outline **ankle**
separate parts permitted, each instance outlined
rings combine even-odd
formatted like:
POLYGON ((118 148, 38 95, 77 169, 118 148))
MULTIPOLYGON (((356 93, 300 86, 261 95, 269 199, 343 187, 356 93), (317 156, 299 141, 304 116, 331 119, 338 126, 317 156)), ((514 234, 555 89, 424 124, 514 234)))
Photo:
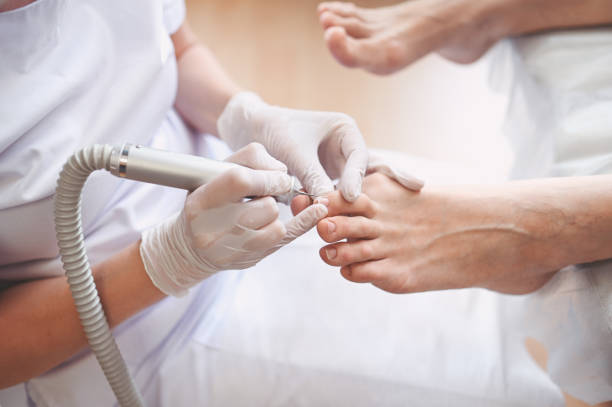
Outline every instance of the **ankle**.
POLYGON ((433 9, 434 18, 441 21, 446 21, 447 37, 449 43, 453 42, 455 38, 467 36, 478 40, 484 44, 492 44, 512 33, 515 25, 516 15, 511 6, 518 0, 482 0, 478 1, 468 0, 440 0, 433 9))

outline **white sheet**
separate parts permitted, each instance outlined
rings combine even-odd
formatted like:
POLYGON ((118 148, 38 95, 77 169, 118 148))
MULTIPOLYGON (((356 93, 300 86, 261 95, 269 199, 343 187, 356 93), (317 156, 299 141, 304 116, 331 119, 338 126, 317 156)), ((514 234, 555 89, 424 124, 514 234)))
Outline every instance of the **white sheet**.
MULTIPOLYGON (((160 370, 159 405, 256 406, 466 406, 564 406, 560 391, 525 352, 522 336, 504 329, 504 296, 484 290, 476 289, 405 295, 391 295, 369 285, 358 285, 345 281, 334 268, 326 265, 319 259, 317 250, 322 244, 314 230, 246 272, 224 319, 212 335, 199 336, 174 359, 166 362, 160 370)), ((449 173, 447 166, 419 160, 419 168, 439 176, 426 178, 431 182, 451 182, 475 176, 455 171, 449 173)))

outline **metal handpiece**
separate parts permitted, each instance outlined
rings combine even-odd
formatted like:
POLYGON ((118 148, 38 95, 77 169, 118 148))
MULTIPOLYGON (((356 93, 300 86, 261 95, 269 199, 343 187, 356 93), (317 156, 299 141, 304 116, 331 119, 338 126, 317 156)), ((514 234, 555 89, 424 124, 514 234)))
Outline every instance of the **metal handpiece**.
MULTIPOLYGON (((183 189, 192 191, 207 183, 224 172, 240 165, 223 161, 219 161, 197 156, 166 151, 126 143, 121 148, 117 147, 112 151, 110 161, 111 165, 110 172, 114 175, 133 180, 183 189)), ((293 182, 291 190, 288 194, 276 197, 278 202, 289 203, 297 195, 306 195, 314 199, 314 195, 301 191, 301 185, 296 178, 292 177, 293 182)))

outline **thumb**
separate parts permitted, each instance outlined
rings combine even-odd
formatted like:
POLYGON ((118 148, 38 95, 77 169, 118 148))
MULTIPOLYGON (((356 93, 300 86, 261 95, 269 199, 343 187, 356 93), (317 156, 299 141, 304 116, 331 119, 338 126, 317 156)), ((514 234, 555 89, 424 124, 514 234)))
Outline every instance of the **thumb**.
POLYGON ((345 199, 350 202, 354 202, 360 195, 364 175, 365 175, 368 164, 368 152, 365 147, 361 149, 356 149, 348 156, 338 187, 345 199))

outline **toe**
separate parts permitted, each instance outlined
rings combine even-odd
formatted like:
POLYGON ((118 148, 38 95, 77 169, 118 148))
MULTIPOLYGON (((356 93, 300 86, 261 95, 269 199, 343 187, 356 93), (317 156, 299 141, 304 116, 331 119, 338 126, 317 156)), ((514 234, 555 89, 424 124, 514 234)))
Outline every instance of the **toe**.
POLYGON ((336 26, 343 27, 348 35, 354 38, 365 38, 372 35, 372 31, 366 23, 354 17, 346 17, 340 16, 328 11, 324 11, 320 16, 319 19, 322 26, 325 29, 336 26))
POLYGON ((375 240, 357 240, 352 242, 345 242, 337 243, 323 247, 320 251, 321 258, 328 264, 334 266, 344 266, 365 261, 376 259, 378 250, 376 248, 378 242, 375 240))
POLYGON ((358 283, 372 283, 380 280, 384 278, 385 271, 385 267, 387 267, 387 260, 375 260, 373 261, 369 261, 357 263, 342 267, 340 271, 344 278, 350 281, 358 283))
POLYGON ((318 5, 317 10, 319 14, 326 12, 330 12, 342 17, 354 17, 363 20, 362 15, 362 9, 356 6, 352 3, 346 2, 323 2, 318 5))
POLYGON ((379 226, 378 222, 361 216, 350 217, 342 216, 335 216, 337 217, 323 219, 318 223, 317 228, 319 234, 323 240, 330 243, 339 241, 345 239, 374 239, 380 235, 379 226))
POLYGON ((328 216, 346 215, 359 216, 363 216, 369 218, 373 218, 377 213, 378 207, 377 203, 370 199, 368 195, 362 193, 355 201, 351 202, 345 200, 339 191, 335 191, 327 195, 329 212, 328 216))

